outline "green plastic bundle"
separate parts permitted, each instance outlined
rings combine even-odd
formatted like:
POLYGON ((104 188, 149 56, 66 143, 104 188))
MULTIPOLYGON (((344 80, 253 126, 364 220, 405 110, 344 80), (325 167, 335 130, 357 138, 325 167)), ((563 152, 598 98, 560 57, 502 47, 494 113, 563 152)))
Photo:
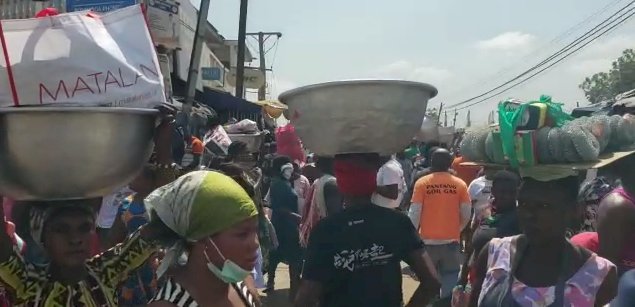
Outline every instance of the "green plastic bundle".
POLYGON ((547 114, 551 124, 556 127, 561 127, 573 118, 562 110, 562 104, 553 102, 550 96, 542 95, 539 100, 527 103, 516 105, 516 101, 508 100, 499 103, 498 111, 499 115, 499 122, 503 147, 503 151, 505 156, 509 157, 509 161, 512 167, 518 167, 519 162, 516 156, 514 145, 514 136, 517 128, 522 120, 526 110, 530 104, 541 103, 547 106, 547 114), (508 107, 513 103, 514 104, 513 108, 508 107))

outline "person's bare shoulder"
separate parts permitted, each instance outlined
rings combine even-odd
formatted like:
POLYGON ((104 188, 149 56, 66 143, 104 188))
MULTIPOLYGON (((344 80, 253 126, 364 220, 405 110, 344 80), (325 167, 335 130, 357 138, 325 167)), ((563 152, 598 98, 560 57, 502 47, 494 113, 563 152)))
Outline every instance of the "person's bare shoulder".
POLYGON ((598 216, 600 217, 610 215, 617 215, 626 214, 631 215, 631 214, 635 215, 635 204, 632 203, 627 199, 616 193, 612 193, 608 195, 600 202, 598 210, 598 216))
POLYGON ((635 204, 632 203, 627 199, 615 193, 613 193, 605 197, 600 203, 597 213, 597 220, 598 226, 606 231, 608 229, 614 229, 611 231, 624 231, 623 227, 627 227, 631 230, 635 230, 635 204))

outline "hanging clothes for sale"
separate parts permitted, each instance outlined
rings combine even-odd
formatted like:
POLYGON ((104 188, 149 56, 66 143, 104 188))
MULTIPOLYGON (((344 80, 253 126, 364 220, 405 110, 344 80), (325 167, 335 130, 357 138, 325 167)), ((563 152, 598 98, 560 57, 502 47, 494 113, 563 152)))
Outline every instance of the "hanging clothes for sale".
POLYGON ((275 132, 277 147, 277 155, 288 156, 293 161, 297 163, 301 166, 303 166, 306 159, 302 144, 299 138, 296 133, 295 128, 292 124, 288 124, 285 126, 277 128, 275 132))

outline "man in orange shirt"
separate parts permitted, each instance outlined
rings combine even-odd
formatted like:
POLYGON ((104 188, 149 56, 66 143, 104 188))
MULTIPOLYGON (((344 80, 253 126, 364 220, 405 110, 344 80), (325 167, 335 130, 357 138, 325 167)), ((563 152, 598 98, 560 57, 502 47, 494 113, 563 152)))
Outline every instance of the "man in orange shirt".
POLYGON ((460 234, 469 222, 471 217, 471 203, 466 183, 461 179, 451 174, 449 170, 453 159, 449 151, 445 149, 437 149, 432 153, 431 162, 431 169, 432 173, 419 179, 415 185, 409 212, 409 216, 426 244, 430 255, 442 281, 441 299, 448 299, 457 281, 460 268, 460 234))
POLYGON ((185 136, 186 146, 186 151, 191 150, 192 158, 192 162, 185 169, 192 170, 200 165, 201 159, 205 148, 203 142, 195 136, 185 136))

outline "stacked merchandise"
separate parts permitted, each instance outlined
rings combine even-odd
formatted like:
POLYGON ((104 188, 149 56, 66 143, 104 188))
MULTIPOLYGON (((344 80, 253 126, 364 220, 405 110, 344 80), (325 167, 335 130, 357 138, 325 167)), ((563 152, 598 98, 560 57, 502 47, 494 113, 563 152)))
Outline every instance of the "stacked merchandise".
POLYGON ((525 103, 510 100, 501 102, 499 108, 500 126, 494 127, 473 129, 467 132, 461 144, 461 152, 470 161, 487 162, 501 164, 511 164, 517 166, 531 166, 536 164, 571 163, 597 161, 601 154, 629 149, 635 145, 635 116, 628 114, 623 116, 615 115, 597 115, 573 119, 562 111, 559 104, 554 103, 547 97, 543 96, 540 101, 525 103))
POLYGON ((257 123, 253 121, 248 119, 244 119, 244 120, 226 125, 224 129, 225 129, 231 141, 240 141, 246 143, 248 148, 249 152, 254 153, 259 152, 261 146, 264 140, 265 134, 259 131, 257 123))

